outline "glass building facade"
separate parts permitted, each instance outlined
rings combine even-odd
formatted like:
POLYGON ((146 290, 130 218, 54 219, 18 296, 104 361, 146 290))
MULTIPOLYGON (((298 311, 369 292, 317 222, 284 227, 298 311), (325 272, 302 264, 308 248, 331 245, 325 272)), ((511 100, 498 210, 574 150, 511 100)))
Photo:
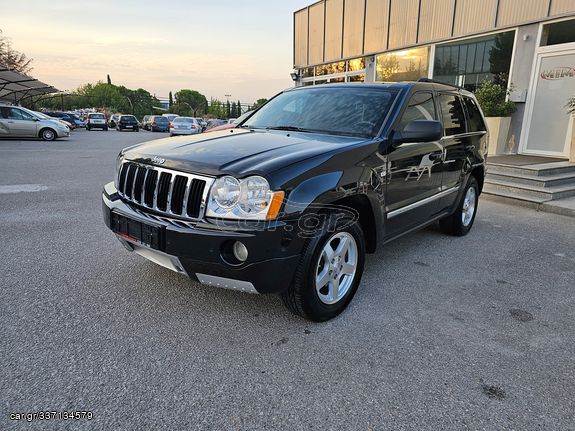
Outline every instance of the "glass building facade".
POLYGON ((433 78, 438 81, 463 87, 470 91, 474 91, 486 80, 493 81, 507 87, 514 45, 515 31, 510 31, 436 46, 433 78))

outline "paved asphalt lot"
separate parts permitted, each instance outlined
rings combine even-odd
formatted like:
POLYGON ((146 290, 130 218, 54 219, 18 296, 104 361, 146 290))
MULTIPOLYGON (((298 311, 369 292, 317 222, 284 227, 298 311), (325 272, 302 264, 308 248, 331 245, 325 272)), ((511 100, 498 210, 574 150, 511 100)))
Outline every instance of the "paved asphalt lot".
POLYGON ((100 193, 102 185, 112 179, 116 155, 121 147, 152 138, 151 133, 77 131, 68 139, 51 143, 0 141, 0 241, 2 245, 0 305, 0 430, 181 430, 185 429, 246 430, 516 429, 575 430, 575 220, 482 200, 474 231, 462 240, 444 236, 435 227, 407 236, 368 257, 362 285, 348 311, 329 323, 313 324, 291 315, 276 297, 250 295, 204 287, 127 252, 102 223, 100 193), (11 422, 10 412, 90 410, 95 415, 92 421, 11 422), (17 194, 5 185, 42 185, 17 194))

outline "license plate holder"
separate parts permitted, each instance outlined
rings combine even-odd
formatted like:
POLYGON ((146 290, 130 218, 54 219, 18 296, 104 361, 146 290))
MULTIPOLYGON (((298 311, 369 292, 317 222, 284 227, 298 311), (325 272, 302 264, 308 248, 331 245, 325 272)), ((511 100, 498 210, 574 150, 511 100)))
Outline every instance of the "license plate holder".
POLYGON ((163 227, 151 224, 141 222, 117 213, 113 212, 111 214, 111 228, 113 232, 128 240, 137 242, 143 245, 156 250, 163 250, 164 231, 163 227))

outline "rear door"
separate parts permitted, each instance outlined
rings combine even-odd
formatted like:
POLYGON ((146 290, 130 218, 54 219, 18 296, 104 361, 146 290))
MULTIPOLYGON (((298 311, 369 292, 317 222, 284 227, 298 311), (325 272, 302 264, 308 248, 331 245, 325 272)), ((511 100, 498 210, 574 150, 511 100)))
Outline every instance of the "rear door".
MULTIPOLYGON (((434 197, 441 191, 443 147, 440 142, 415 142, 402 144, 391 149, 387 155, 388 159, 387 182, 387 195, 386 204, 387 218, 386 233, 391 236, 423 223, 433 217, 438 211, 438 200, 434 197)), ((401 132, 411 121, 420 120, 439 120, 432 91, 420 91, 412 95, 400 119, 394 129, 401 132)))
POLYGON ((469 137, 470 137, 470 143, 468 147, 466 147, 466 154, 473 164, 483 162, 483 155, 488 146, 487 137, 487 128, 482 114, 475 99, 468 96, 463 96, 462 100, 466 111, 469 137))
POLYGON ((11 123, 9 119, 9 114, 8 107, 0 107, 0 137, 7 137, 11 135, 11 131, 10 127, 11 123))
POLYGON ((464 165, 466 158, 467 149, 471 144, 471 140, 467 132, 467 128, 464 108, 460 95, 455 93, 442 93, 438 94, 438 104, 442 119, 444 130, 444 137, 441 142, 444 150, 443 175, 442 178, 442 191, 447 192, 440 202, 440 211, 448 209, 455 203, 458 189, 464 179, 464 165))

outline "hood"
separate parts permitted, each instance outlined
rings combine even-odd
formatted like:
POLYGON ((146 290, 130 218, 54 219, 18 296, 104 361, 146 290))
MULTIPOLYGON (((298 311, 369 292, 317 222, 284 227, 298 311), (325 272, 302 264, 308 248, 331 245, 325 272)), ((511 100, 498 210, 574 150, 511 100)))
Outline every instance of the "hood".
POLYGON ((248 174, 256 174, 265 175, 294 163, 367 140, 365 138, 336 136, 305 133, 236 129, 222 131, 183 137, 159 139, 128 148, 125 152, 125 159, 151 164, 153 158, 164 160, 159 166, 192 173, 200 173, 213 176, 229 174, 241 177, 248 174))

